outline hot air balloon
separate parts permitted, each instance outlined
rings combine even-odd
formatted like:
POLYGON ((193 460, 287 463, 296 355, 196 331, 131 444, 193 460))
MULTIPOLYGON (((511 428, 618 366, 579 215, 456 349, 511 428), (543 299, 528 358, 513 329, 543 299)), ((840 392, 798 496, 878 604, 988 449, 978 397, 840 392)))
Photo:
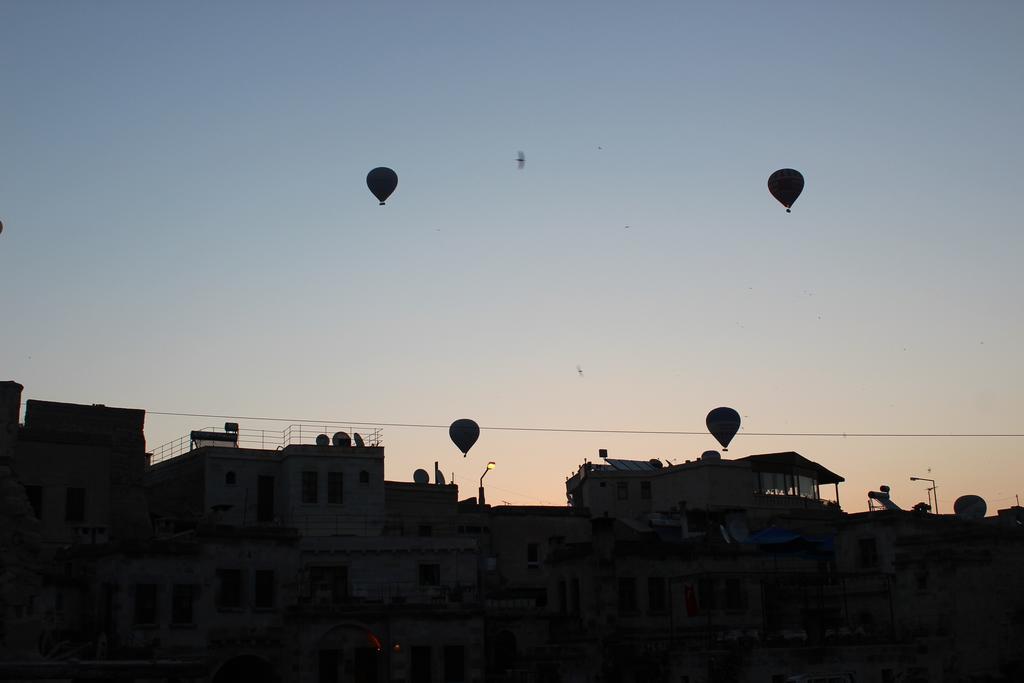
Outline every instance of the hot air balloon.
POLYGON ((450 425, 449 432, 450 438, 463 454, 465 458, 468 452, 479 438, 480 429, 477 423, 473 420, 464 418, 456 420, 450 425))
POLYGON ((366 179, 367 185, 371 192, 379 201, 380 205, 384 205, 387 198, 393 193, 397 186, 398 180, 398 176, 392 169, 385 167, 378 167, 371 170, 368 174, 366 179))
POLYGON ((741 421, 739 413, 730 407, 719 407, 707 413, 706 424, 709 431, 718 441, 726 452, 728 449, 728 445, 740 428, 741 421))
POLYGON ((793 169, 780 169, 771 174, 768 180, 768 188, 770 192, 786 209, 787 213, 800 195, 804 186, 804 179, 801 173, 793 169))

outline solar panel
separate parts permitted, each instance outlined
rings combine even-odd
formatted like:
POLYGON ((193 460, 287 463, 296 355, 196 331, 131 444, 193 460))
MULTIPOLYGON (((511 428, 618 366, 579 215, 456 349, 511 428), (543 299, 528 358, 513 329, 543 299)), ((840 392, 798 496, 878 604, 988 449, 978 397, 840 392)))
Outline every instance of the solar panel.
POLYGON ((639 461, 615 459, 607 459, 606 462, 616 470, 627 471, 649 471, 655 469, 649 461, 639 461))

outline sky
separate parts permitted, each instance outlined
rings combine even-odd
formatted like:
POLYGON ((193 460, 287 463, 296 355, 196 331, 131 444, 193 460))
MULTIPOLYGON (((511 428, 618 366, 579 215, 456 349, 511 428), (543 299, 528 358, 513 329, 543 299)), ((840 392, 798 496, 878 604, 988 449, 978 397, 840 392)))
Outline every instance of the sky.
POLYGON ((487 460, 498 463, 486 480, 489 502, 565 504, 564 480, 602 447, 619 458, 686 460, 718 445, 709 435, 509 431, 494 427, 701 432, 709 409, 732 405, 744 419, 726 457, 794 450, 844 476, 840 500, 850 512, 867 508, 866 491, 889 483, 894 501, 907 507, 927 497, 914 475, 936 479, 942 513, 959 494, 981 494, 995 511, 1024 493, 1024 438, 963 438, 754 436, 765 432, 1024 434, 1024 285, 1021 278, 1024 134, 1024 4, 1017 2, 793 3, 599 2, 65 2, 0 0, 0 376, 25 385, 24 398, 146 408, 149 448, 225 420, 156 415, 161 412, 286 418, 283 422, 242 421, 244 426, 279 431, 289 420, 443 425, 468 416, 485 428, 467 459, 456 451, 444 428, 384 427, 387 478, 402 481, 435 462, 472 497, 487 460), (786 166, 802 171, 807 185, 790 215, 767 193, 767 176, 786 166), (383 164, 400 175, 396 194, 381 208, 365 188, 366 171, 383 164))

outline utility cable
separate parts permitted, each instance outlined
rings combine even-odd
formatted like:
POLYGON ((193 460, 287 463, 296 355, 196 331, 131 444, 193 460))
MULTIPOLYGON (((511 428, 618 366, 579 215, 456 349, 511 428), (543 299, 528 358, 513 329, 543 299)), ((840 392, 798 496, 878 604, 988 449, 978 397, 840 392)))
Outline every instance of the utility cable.
MULTIPOLYGON (((897 433, 875 432, 760 432, 740 431, 744 436, 785 437, 877 438, 1024 438, 1024 433, 897 433)), ((407 428, 447 429, 450 425, 444 424, 374 422, 345 420, 325 420, 302 418, 292 418, 158 411, 146 410, 148 415, 264 421, 271 421, 317 425, 350 425, 407 428)), ((481 426, 481 430, 558 433, 631 434, 636 435, 707 436, 708 431, 669 430, 613 429, 567 428, 512 426, 481 426)))

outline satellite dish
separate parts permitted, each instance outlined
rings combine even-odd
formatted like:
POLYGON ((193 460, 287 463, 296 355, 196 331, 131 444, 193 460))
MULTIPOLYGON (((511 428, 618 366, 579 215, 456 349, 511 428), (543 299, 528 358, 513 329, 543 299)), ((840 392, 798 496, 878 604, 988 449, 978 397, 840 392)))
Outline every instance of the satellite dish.
POLYGON ((351 446, 351 440, 349 435, 346 432, 340 431, 334 434, 332 438, 332 442, 335 447, 347 447, 351 446))
POLYGON ((659 469, 663 467, 663 466, 662 462, 658 459, 657 458, 653 458, 649 460, 649 464, 653 467, 657 469, 659 469))
POLYGON ((740 428, 741 422, 739 413, 734 409, 727 407, 718 407, 709 412, 706 418, 706 425, 709 431, 723 447, 723 450, 728 450, 728 445, 740 428))
POLYGON ((359 433, 354 433, 353 436, 355 446, 361 448, 365 446, 363 438, 359 433))
POLYGON ((416 469, 413 475, 414 482, 418 484, 429 484, 429 475, 427 471, 423 469, 416 469))
POLYGON ((750 535, 745 516, 741 514, 730 514, 726 516, 725 528, 729 535, 735 542, 742 543, 746 542, 750 535))
POLYGON ((449 434, 452 441, 466 457, 469 451, 479 438, 480 433, 480 429, 477 423, 470 419, 463 418, 455 421, 450 425, 449 434))
POLYGON ((316 446, 327 446, 331 443, 329 437, 325 434, 319 434, 316 438, 316 446))
POLYGON ((721 454, 717 451, 709 450, 702 453, 701 460, 721 460, 721 454))
POLYGON ((439 469, 435 471, 435 483, 439 485, 445 485, 446 481, 444 475, 439 469))
POLYGON ((984 518, 987 511, 987 505, 984 499, 976 495, 965 495, 956 499, 954 503, 954 512, 958 518, 966 520, 979 520, 984 518))

